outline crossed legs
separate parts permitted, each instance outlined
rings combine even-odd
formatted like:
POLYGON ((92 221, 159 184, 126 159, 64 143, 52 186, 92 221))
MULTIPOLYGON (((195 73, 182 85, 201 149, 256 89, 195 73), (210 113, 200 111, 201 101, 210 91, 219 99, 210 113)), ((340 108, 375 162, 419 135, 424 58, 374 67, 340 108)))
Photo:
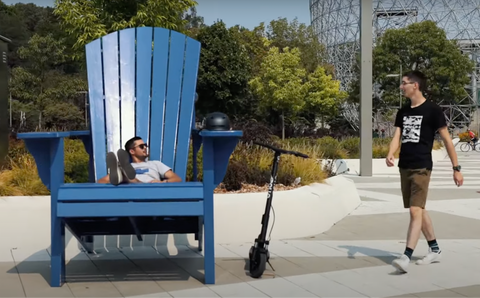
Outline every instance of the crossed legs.
POLYGON ((429 253, 422 259, 417 261, 416 264, 429 264, 433 262, 439 262, 441 251, 438 246, 435 236, 432 221, 427 211, 425 208, 431 171, 426 169, 416 169, 414 170, 400 169, 402 194, 405 208, 409 208, 410 214, 410 222, 407 234, 407 241, 404 254, 399 258, 393 261, 392 265, 400 271, 406 272, 412 256, 413 252, 417 245, 421 232, 424 235, 429 246, 429 253))
POLYGON ((116 156, 114 152, 108 152, 106 157, 107 169, 107 175, 98 180, 98 183, 110 183, 114 185, 117 185, 121 183, 141 183, 136 177, 136 172, 130 162, 130 158, 129 153, 122 149, 118 149, 116 156))

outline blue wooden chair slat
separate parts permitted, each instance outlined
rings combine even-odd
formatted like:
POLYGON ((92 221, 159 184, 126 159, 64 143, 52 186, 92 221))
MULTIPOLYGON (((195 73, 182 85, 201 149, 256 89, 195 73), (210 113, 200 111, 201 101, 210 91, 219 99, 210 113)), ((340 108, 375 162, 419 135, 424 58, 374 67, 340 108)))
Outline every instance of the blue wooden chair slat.
POLYGON ((140 137, 148 143, 149 137, 150 102, 151 89, 152 55, 152 45, 153 29, 150 27, 137 28, 137 53, 136 51, 137 76, 136 89, 137 93, 136 98, 136 135, 140 137))
MULTIPOLYGON (((102 57, 101 40, 97 39, 86 46, 86 61, 88 66, 87 70, 89 94, 90 116, 90 127, 96 129, 92 131, 92 148, 100 148, 105 145, 105 115, 104 100, 102 65, 103 64, 102 57)), ((107 174, 106 163, 106 154, 105 150, 97 151, 99 150, 93 152, 95 157, 93 162, 95 167, 94 172, 97 178, 103 177, 107 174)))
POLYGON ((99 202, 93 203, 79 203, 59 204, 57 211, 58 216, 66 218, 72 217, 76 218, 81 217, 103 217, 108 216, 117 217, 126 216, 124 217, 145 216, 199 216, 203 214, 203 203, 200 201, 196 202, 173 202, 167 205, 163 203, 153 202, 145 202, 137 203, 134 208, 128 203, 118 203, 115 209, 112 209, 110 203, 99 202))
POLYGON ((99 235, 136 235, 141 240, 141 234, 196 233, 200 244, 204 241, 205 284, 215 283, 214 225, 214 189, 224 178, 229 159, 242 133, 241 131, 193 131, 195 93, 201 46, 199 42, 180 33, 162 28, 141 27, 127 29, 111 33, 86 45, 86 52, 90 105, 90 126, 89 131, 20 133, 17 137, 24 140, 28 149, 35 159, 41 180, 51 192, 51 286, 60 286, 65 280, 65 227, 82 243, 83 237, 99 235), (159 160, 171 167, 185 181, 180 183, 152 184, 127 184, 115 186, 109 184, 87 183, 64 184, 64 152, 63 137, 81 137, 90 156, 91 182, 106 175, 106 153, 123 147, 125 142, 136 134, 149 143, 150 160, 159 160), (190 143, 193 139, 194 155, 203 144, 203 182, 185 182, 190 143), (84 218, 97 218, 98 222, 93 222, 84 218))
POLYGON ((129 61, 135 61, 135 36, 136 32, 135 28, 130 28, 125 30, 120 31, 119 41, 120 53, 120 74, 121 82, 120 86, 121 94, 121 144, 123 144, 129 139, 135 136, 135 81, 136 77, 135 72, 135 63, 129 63, 129 61))
POLYGON ((194 111, 194 102, 195 95, 197 70, 199 66, 199 62, 200 44, 187 36, 185 55, 185 61, 182 90, 180 105, 179 109, 181 114, 189 115, 189 117, 181 117, 179 120, 177 136, 178 135, 176 155, 174 168, 175 168, 178 175, 184 180, 186 176, 190 138, 192 126, 195 121, 193 113, 194 111))
MULTIPOLYGON (((107 151, 115 151, 122 147, 120 140, 120 85, 118 48, 118 32, 114 32, 109 34, 102 39, 103 43, 103 64, 105 103, 106 135, 107 151)), ((100 146, 94 145, 95 154, 100 150, 105 150, 105 146, 100 146)), ((96 114, 97 111, 90 109, 96 114)), ((97 130, 94 126, 93 131, 97 130)), ((97 106, 93 106, 94 109, 97 106)))
POLYGON ((152 86, 152 95, 151 104, 152 114, 150 132, 150 156, 152 160, 160 160, 162 155, 163 137, 164 132, 163 130, 166 93, 167 76, 170 41, 170 31, 163 28, 154 28, 154 41, 153 76, 153 82, 155 82, 152 86))
MULTIPOLYGON (((163 142, 162 155, 161 161, 176 171, 174 161, 176 148, 177 138, 188 137, 190 136, 180 136, 177 134, 179 115, 179 107, 181 92, 185 50, 185 35, 172 31, 170 38, 170 49, 169 58, 167 91, 165 111, 165 118, 163 142)), ((190 104, 193 104, 193 98, 190 99, 190 104)), ((184 117, 188 115, 180 115, 184 117)))

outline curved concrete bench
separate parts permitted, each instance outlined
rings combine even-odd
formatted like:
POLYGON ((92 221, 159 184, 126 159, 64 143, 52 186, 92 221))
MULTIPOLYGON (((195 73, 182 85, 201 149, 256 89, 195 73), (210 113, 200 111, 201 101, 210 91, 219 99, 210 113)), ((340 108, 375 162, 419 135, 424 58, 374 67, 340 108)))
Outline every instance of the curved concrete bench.
MULTIPOLYGON (((337 176, 325 180, 325 183, 317 183, 291 190, 274 192, 273 203, 275 214, 274 228, 271 235, 271 240, 288 239, 312 236, 326 231, 360 205, 361 201, 353 181, 345 177, 337 176)), ((25 257, 30 259, 31 255, 38 251, 44 251, 49 249, 50 241, 50 196, 38 196, 34 197, 0 197, 0 217, 10 224, 0 226, 0 233, 5 241, 0 244, 0 255, 13 248, 20 249, 26 253, 25 257)), ((215 194, 215 244, 242 243, 252 243, 261 231, 261 217, 265 210, 266 192, 260 193, 224 194, 215 194)), ((160 246, 165 245, 172 246, 197 245, 193 235, 149 235, 145 237, 143 242, 139 242, 135 236, 103 236, 95 238, 95 249, 125 247, 160 246)), ((66 234, 67 254, 74 255, 79 252, 79 244, 67 230, 66 234)), ((273 211, 268 232, 273 224, 273 211)))

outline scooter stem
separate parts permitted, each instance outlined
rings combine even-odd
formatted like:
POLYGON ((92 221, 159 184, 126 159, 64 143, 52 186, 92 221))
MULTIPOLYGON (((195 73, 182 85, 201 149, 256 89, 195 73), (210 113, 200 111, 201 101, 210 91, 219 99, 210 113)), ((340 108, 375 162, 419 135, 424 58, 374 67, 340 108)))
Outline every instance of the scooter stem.
POLYGON ((267 195, 267 200, 266 204, 265 211, 262 217, 262 225, 261 232, 258 239, 262 244, 265 243, 267 234, 268 224, 273 197, 273 193, 276 182, 277 176, 278 166, 281 154, 279 152, 275 152, 271 174, 271 178, 270 180, 269 187, 267 195))

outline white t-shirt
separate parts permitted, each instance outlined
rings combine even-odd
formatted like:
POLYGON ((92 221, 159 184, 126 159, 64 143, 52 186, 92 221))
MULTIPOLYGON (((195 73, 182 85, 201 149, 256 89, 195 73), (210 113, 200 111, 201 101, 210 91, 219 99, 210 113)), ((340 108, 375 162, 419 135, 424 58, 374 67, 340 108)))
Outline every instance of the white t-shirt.
POLYGON ((171 168, 159 161, 145 161, 147 162, 135 163, 130 163, 136 171, 136 178, 142 182, 147 183, 153 180, 163 180, 167 171, 171 170, 171 168))

